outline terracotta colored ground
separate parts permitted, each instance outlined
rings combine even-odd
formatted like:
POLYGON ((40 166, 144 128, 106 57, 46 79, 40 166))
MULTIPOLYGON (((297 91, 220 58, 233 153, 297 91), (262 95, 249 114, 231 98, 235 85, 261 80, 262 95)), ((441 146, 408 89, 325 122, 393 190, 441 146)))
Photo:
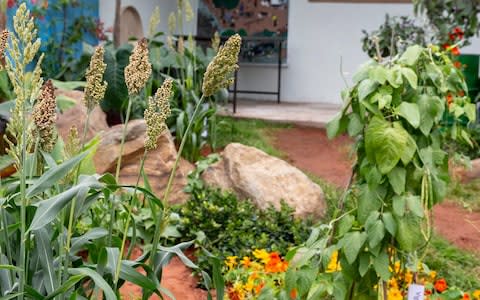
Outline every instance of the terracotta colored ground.
MULTIPOLYGON (((278 149, 284 152, 291 163, 304 171, 312 173, 338 186, 343 187, 347 184, 350 174, 351 161, 350 156, 352 141, 346 137, 340 137, 332 141, 328 140, 324 130, 320 129, 300 127, 295 127, 290 129, 283 129, 275 132, 275 144, 278 149)), ((434 207, 434 225, 437 232, 449 241, 461 248, 468 250, 480 252, 480 213, 471 213, 455 204, 447 201, 434 207)))

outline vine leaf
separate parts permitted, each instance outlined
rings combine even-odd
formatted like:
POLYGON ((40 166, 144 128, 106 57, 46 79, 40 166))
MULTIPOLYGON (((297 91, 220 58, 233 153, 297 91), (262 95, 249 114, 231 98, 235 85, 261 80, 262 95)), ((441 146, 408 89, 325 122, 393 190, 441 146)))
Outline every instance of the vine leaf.
POLYGON ((355 232, 350 232, 346 234, 345 235, 343 239, 344 240, 343 245, 343 250, 345 254, 345 256, 349 264, 353 264, 355 261, 359 253, 362 249, 367 239, 367 233, 363 232, 359 232, 357 231, 355 232))
POLYGON ((398 106, 397 113, 410 123, 414 128, 418 128, 420 124, 420 113, 418 105, 415 103, 403 102, 398 106))
POLYGON ((366 130, 365 137, 365 149, 370 161, 374 161, 377 163, 379 170, 382 174, 387 174, 396 166, 400 159, 404 157, 407 152, 411 152, 409 140, 410 134, 398 123, 393 124, 379 117, 373 117, 366 130))
POLYGON ((387 253, 387 251, 382 251, 374 260, 373 265, 376 272, 378 276, 380 276, 384 281, 389 280, 391 275, 389 269, 389 257, 387 253))
POLYGON ((406 203, 409 210, 416 216, 422 218, 424 217, 424 213, 420 197, 418 196, 410 195, 406 197, 406 203))
POLYGON ((410 213, 406 213, 403 217, 396 217, 397 228, 396 237, 397 242, 399 243, 400 249, 409 252, 416 250, 421 244, 423 240, 423 236, 421 232, 421 219, 417 217, 410 213))
POLYGON ((401 71, 402 75, 406 78, 408 82, 413 89, 417 89, 418 82, 418 78, 414 71, 412 69, 408 68, 402 68, 401 71))
POLYGON ((406 201, 404 196, 394 196, 392 200, 393 213, 397 216, 402 217, 404 216, 405 212, 406 201))
POLYGON ((434 122, 438 122, 442 117, 445 109, 444 103, 440 98, 436 96, 423 95, 419 97, 417 104, 418 103, 421 121, 419 128, 425 136, 428 136, 434 124, 434 122))
POLYGON ((364 79, 358 86, 358 97, 360 101, 364 99, 368 96, 374 91, 375 91, 378 85, 379 84, 375 81, 370 79, 364 79))
POLYGON ((396 166, 391 172, 387 174, 387 176, 392 187, 395 193, 398 195, 402 194, 405 190, 406 175, 406 171, 405 168, 396 166))
POLYGON ((403 63, 409 66, 413 66, 417 61, 420 56, 420 55, 424 49, 417 45, 413 45, 415 46, 408 47, 407 49, 402 55, 399 60, 400 63, 403 63))
POLYGON ((380 219, 376 219, 378 220, 374 221, 372 225, 371 225, 367 228, 368 236, 369 247, 371 248, 375 248, 383 239, 385 235, 385 227, 383 223, 380 219))

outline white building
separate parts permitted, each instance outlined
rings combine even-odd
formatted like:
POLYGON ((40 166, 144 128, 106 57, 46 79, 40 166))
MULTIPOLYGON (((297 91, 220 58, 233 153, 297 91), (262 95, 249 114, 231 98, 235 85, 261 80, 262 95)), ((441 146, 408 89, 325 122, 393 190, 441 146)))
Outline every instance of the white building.
MULTIPOLYGON (((361 49, 362 28, 368 31, 376 29, 383 23, 386 12, 392 16, 413 14, 413 5, 408 3, 350 3, 353 1, 329 1, 289 0, 288 32, 288 62, 282 69, 281 96, 282 101, 289 102, 306 102, 341 103, 340 91, 346 86, 340 70, 348 82, 359 65, 368 59, 367 55, 361 49)), ((276 90, 276 67, 267 65, 250 65, 241 67, 239 73, 238 88, 252 90, 276 90)), ((160 6, 161 16, 161 23, 158 30, 167 31, 167 21, 169 13, 176 10, 176 0, 122 0, 123 8, 132 7, 137 10, 145 33, 148 29, 148 21, 155 6, 160 6)), ((105 23, 106 28, 113 25, 115 0, 100 0, 100 17, 105 23)), ((472 41, 472 45, 463 49, 462 53, 480 53, 480 40, 477 38, 472 41)), ((189 24, 185 24, 184 28, 189 33, 196 34, 196 19, 189 24)), ((248 95, 249 98, 262 99, 275 99, 267 95, 248 95)), ((198 5, 198 0, 190 0, 195 12, 198 5)))

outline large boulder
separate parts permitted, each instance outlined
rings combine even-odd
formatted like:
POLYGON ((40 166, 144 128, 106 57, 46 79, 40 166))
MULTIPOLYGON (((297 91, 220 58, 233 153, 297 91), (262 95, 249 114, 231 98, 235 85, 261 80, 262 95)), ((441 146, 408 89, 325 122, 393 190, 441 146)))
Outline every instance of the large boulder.
MULTIPOLYGON (((171 135, 169 131, 165 131, 158 139, 158 145, 157 149, 148 153, 144 168, 146 174, 153 191, 159 198, 163 197, 168 180, 177 156, 177 152, 171 135)), ((120 182, 123 184, 135 185, 140 171, 140 162, 144 152, 144 143, 146 136, 146 124, 143 119, 130 121, 127 128, 122 161, 122 167, 120 171, 120 182)), ((120 147, 123 128, 123 123, 110 128, 101 134, 101 142, 94 157, 95 165, 98 173, 115 172, 117 161, 120 154, 120 147)), ((187 175, 195 168, 187 161, 181 158, 173 183, 173 187, 170 194, 169 203, 183 203, 188 199, 188 195, 182 192, 187 182, 187 175)), ((143 184, 143 178, 140 178, 140 183, 143 184)))
MULTIPOLYGON (((58 114, 57 123, 57 129, 60 136, 65 140, 67 139, 70 129, 74 124, 77 128, 78 131, 82 136, 84 128, 87 114, 87 110, 83 102, 84 93, 81 91, 76 91, 56 90, 56 96, 63 95, 75 100, 77 104, 60 114, 58 114)), ((109 128, 106 119, 106 115, 99 106, 96 106, 90 115, 89 126, 86 136, 86 140, 93 138, 96 134, 109 128)))
POLYGON ((208 185, 214 186, 235 192, 241 198, 250 198, 260 209, 265 209, 272 205, 278 209, 281 205, 282 198, 290 206, 295 209, 295 215, 299 217, 322 217, 325 213, 326 205, 322 189, 308 178, 304 173, 282 160, 271 156, 260 150, 255 148, 236 143, 228 144, 223 152, 221 160, 211 166, 203 173, 202 177, 208 185))

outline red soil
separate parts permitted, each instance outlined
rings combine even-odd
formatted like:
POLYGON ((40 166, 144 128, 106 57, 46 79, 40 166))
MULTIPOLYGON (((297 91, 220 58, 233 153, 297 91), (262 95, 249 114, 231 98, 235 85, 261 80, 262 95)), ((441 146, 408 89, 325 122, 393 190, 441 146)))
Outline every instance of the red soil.
MULTIPOLYGON (((300 127, 295 127, 290 129, 283 129, 274 132, 275 142, 276 147, 287 155, 287 160, 300 169, 304 171, 312 173, 342 188, 347 184, 351 171, 352 159, 348 156, 351 151, 352 141, 348 137, 342 136, 333 140, 329 140, 326 136, 325 130, 312 128, 300 127)), ((437 232, 446 239, 460 248, 473 251, 480 251, 480 213, 476 212, 470 212, 448 201, 438 205, 434 209, 434 225, 437 232)))

